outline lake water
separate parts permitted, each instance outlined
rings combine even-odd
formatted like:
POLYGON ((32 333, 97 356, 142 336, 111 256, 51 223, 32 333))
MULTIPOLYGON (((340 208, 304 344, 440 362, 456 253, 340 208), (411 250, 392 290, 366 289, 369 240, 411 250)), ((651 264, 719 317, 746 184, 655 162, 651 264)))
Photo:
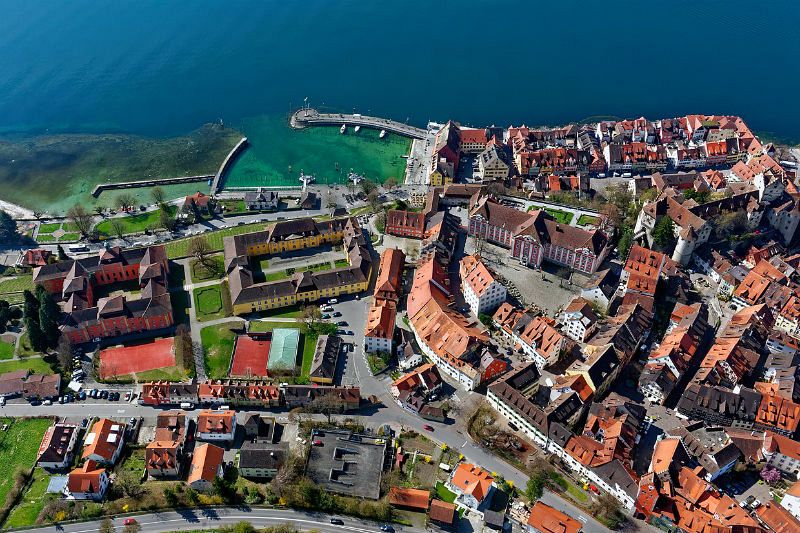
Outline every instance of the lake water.
POLYGON ((308 98, 313 106, 381 115, 419 125, 453 118, 472 125, 555 124, 593 116, 656 117, 692 113, 739 114, 758 132, 788 139, 800 139, 800 107, 797 103, 800 3, 790 0, 772 0, 757 5, 745 0, 663 1, 619 0, 611 2, 566 0, 553 1, 469 0, 207 0, 199 2, 168 0, 83 0, 0 1, 0 133, 75 132, 124 132, 163 137, 178 135, 220 119, 250 135, 255 144, 291 140, 291 135, 263 139, 257 136, 308 98))

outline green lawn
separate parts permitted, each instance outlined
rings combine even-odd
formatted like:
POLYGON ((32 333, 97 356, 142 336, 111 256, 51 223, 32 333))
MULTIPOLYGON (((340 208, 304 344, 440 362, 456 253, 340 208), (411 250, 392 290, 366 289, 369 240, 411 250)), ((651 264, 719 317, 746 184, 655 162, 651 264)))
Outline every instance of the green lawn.
POLYGON ((439 499, 448 503, 453 503, 456 498, 456 494, 449 490, 441 481, 437 481, 435 488, 436 494, 439 499))
POLYGON ((302 308, 297 305, 292 305, 294 306, 285 307, 262 311, 258 312, 257 314, 262 317, 267 318, 302 318, 302 308))
POLYGON ((249 332, 270 332, 276 328, 299 328, 302 324, 299 322, 295 323, 287 322, 279 322, 257 321, 249 321, 249 332))
POLYGON ((31 370, 35 373, 44 374, 52 374, 53 372, 49 364, 39 357, 33 357, 21 360, 0 361, 0 374, 21 370, 31 370))
POLYGON ((586 493, 580 488, 576 486, 572 483, 568 481, 567 491, 572 498, 579 502, 583 502, 584 503, 588 501, 588 497, 586 493))
MULTIPOLYGON (((226 236, 238 235, 263 230, 268 226, 264 223, 252 224, 232 227, 206 233, 203 236, 208 242, 213 251, 222 251, 223 247, 223 238, 226 236)), ((170 259, 175 259, 189 256, 189 247, 192 237, 172 241, 166 244, 166 250, 170 259)))
POLYGON ((263 275, 266 282, 276 281, 292 277, 284 270, 279 271, 266 273, 263 275))
POLYGON ((191 272, 192 280, 194 283, 223 278, 225 274, 224 263, 224 257, 220 255, 209 257, 209 265, 205 266, 197 260, 193 260, 191 263, 191 272))
POLYGON ((60 242, 64 242, 77 241, 81 238, 79 233, 64 233, 59 240, 60 242))
POLYGON ((194 289, 193 294, 193 300, 195 307, 197 317, 199 321, 208 321, 229 316, 226 312, 223 292, 227 290, 223 283, 211 286, 194 289))
POLYGON ((62 223, 59 222, 55 223, 46 223, 40 224, 39 230, 39 234, 49 234, 53 233, 58 230, 62 228, 62 223))
POLYGON ((49 494, 46 492, 51 476, 47 472, 40 468, 36 468, 33 475, 33 481, 20 500, 17 506, 13 508, 3 526, 7 528, 30 526, 34 525, 38 516, 47 502, 60 497, 55 494, 49 494))
POLYGON ((243 322, 230 322, 206 327, 201 330, 201 340, 203 348, 206 373, 210 379, 222 379, 228 377, 228 372, 232 355, 235 335, 231 328, 239 328, 243 326, 243 322))
POLYGON ((20 337, 17 348, 17 355, 24 358, 38 353, 32 347, 26 331, 20 337))
POLYGON ((34 290, 34 285, 32 281, 32 275, 24 275, 12 278, 8 278, 0 281, 0 297, 5 293, 21 292, 25 290, 34 290))
MULTIPOLYGON (((122 216, 116 218, 122 225, 122 233, 126 234, 141 233, 148 229, 156 228, 161 226, 160 220, 161 210, 158 209, 148 212, 122 216)), ((96 229, 101 235, 110 236, 117 235, 112 225, 112 219, 106 219, 97 224, 96 229)), ((174 218, 177 210, 176 206, 168 206, 168 213, 170 218, 174 218)))
POLYGON ((338 268, 347 267, 349 266, 349 261, 345 259, 338 259, 340 260, 336 260, 334 264, 334 268, 338 268))
POLYGON ((584 214, 579 217, 578 221, 578 225, 594 225, 596 226, 600 224, 600 218, 593 216, 584 214))
POLYGON ((0 341, 0 360, 7 360, 13 358, 15 350, 15 345, 9 342, 0 341))
POLYGON ((310 333, 301 335, 303 344, 302 354, 301 377, 308 377, 310 373, 311 365, 313 361, 316 344, 318 338, 318 334, 311 332, 310 333))
POLYGON ((527 209, 528 211, 535 210, 543 210, 554 217, 557 222, 564 224, 570 224, 574 216, 572 213, 554 208, 541 206, 537 205, 533 205, 527 209))
POLYGON ((5 418, 0 420, 0 424, 9 424, 8 429, 4 432, 0 432, 0 464, 3 464, 6 475, 0 477, 0 502, 4 502, 14 483, 13 474, 19 468, 27 470, 34 466, 37 458, 39 444, 46 430, 53 422, 49 419, 15 419, 5 418))
POLYGON ((124 456, 123 463, 116 470, 119 472, 133 472, 137 474, 143 474, 145 467, 145 456, 146 452, 145 448, 139 447, 130 448, 127 456, 124 456))

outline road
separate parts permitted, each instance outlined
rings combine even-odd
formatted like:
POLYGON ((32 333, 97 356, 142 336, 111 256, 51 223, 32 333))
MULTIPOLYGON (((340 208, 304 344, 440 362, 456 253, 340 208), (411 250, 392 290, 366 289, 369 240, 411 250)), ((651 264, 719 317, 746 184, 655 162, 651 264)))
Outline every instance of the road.
MULTIPOLYGON (((143 532, 156 533, 181 530, 193 530, 215 528, 226 525, 231 525, 241 521, 249 522, 258 528, 288 524, 294 525, 301 530, 315 530, 325 533, 340 533, 344 532, 365 533, 374 533, 379 531, 379 523, 346 517, 342 517, 343 525, 329 524, 330 516, 319 513, 310 513, 291 510, 241 507, 224 507, 199 510, 173 511, 141 515, 135 517, 143 532)), ((99 531, 101 520, 63 525, 60 529, 54 526, 26 530, 35 533, 55 532, 70 533, 89 533, 99 531)), ((397 533, 425 533, 423 529, 401 526, 395 526, 397 533)), ((115 518, 114 523, 118 531, 122 531, 124 518, 115 518)))

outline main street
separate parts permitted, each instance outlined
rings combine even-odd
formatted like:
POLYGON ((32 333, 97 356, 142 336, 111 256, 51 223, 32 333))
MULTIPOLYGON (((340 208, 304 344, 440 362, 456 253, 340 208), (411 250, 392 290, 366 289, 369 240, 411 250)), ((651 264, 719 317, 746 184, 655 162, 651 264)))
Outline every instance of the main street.
MULTIPOLYGON (((190 510, 169 511, 142 515, 137 515, 133 517, 144 532, 160 533, 169 531, 211 529, 246 521, 259 528, 282 525, 293 525, 301 530, 315 530, 324 533, 340 533, 344 532, 371 533, 379 531, 380 523, 340 516, 343 525, 330 524, 331 515, 282 509, 268 509, 243 507, 219 507, 190 510)), ((89 533, 99 531, 102 521, 96 520, 26 530, 33 533, 57 532, 68 533, 89 533)), ((397 533, 424 533, 423 529, 401 526, 394 526, 397 533)), ((112 519, 118 531, 123 528, 125 517, 112 519)))

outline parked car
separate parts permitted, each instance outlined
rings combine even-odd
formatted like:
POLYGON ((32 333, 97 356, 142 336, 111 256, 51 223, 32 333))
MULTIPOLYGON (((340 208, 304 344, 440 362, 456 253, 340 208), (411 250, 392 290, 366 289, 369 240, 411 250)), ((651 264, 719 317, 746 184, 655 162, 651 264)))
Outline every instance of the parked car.
POLYGON ((78 399, 82 401, 87 399, 87 395, 85 391, 81 391, 78 396, 78 399))
POLYGON ((337 326, 346 326, 348 325, 346 321, 339 321, 335 324, 337 324, 337 326))
POLYGON ((333 298, 329 300, 328 299, 328 304, 337 304, 339 299, 333 298))
POLYGON ((380 526, 380 530, 387 533, 394 533, 395 530, 394 527, 388 524, 384 524, 380 526))
POLYGON ((31 406, 37 406, 41 405, 42 402, 38 399, 34 398, 29 401, 31 406))
POLYGON ((107 390, 102 390, 99 395, 100 398, 103 399, 108 399, 109 395, 109 391, 107 390))
POLYGON ((333 312, 332 315, 334 317, 341 317, 342 315, 342 313, 337 311, 335 312, 333 312))

